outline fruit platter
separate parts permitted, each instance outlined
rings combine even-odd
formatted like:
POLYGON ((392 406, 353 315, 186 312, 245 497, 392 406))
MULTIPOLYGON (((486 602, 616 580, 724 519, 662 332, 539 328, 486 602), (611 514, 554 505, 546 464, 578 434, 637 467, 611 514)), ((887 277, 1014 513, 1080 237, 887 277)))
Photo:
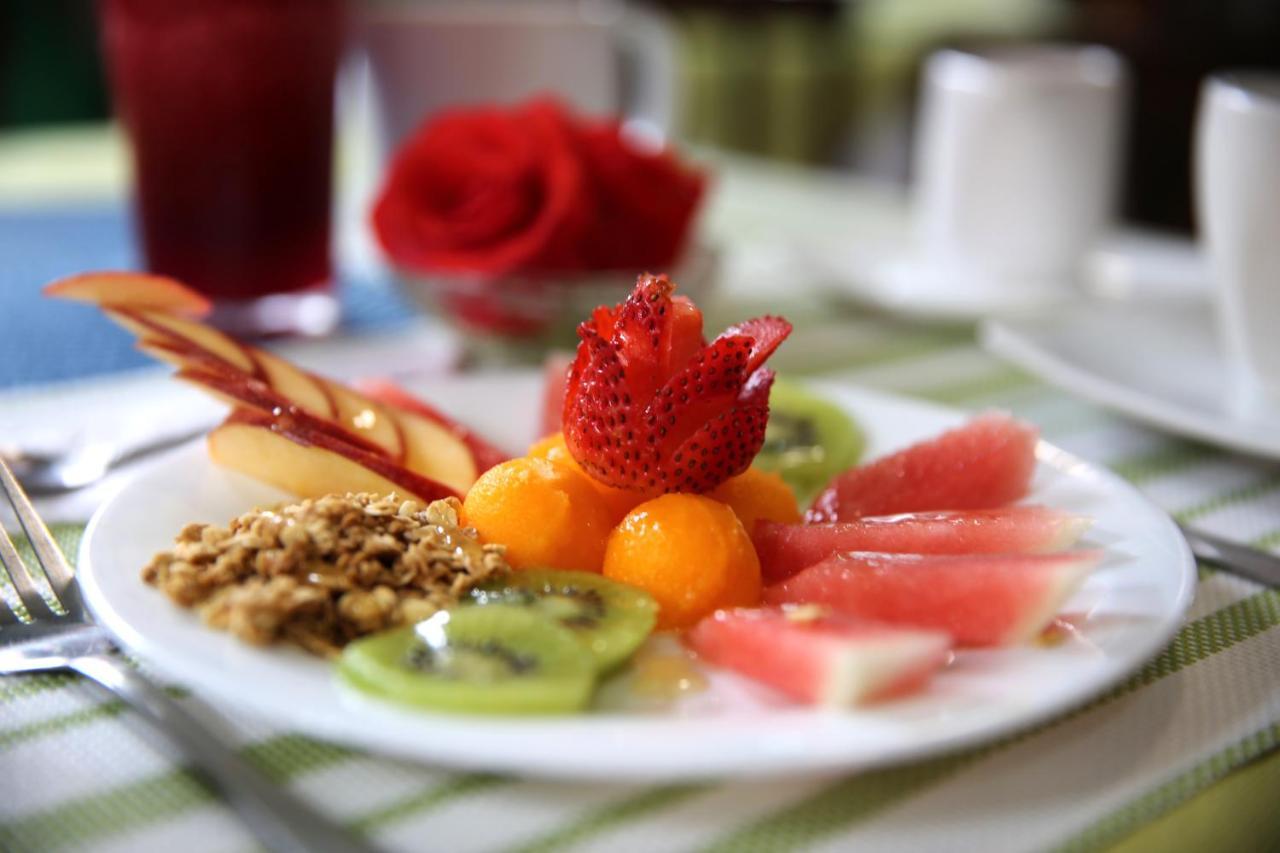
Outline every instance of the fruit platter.
POLYGON ((1131 672, 1168 642, 1191 600, 1195 566, 1170 520, 1119 479, 1042 442, 1035 427, 998 411, 967 415, 832 382, 783 382, 766 363, 793 330, 783 317, 748 318, 716 335, 666 276, 641 276, 628 299, 582 318, 577 352, 538 371, 477 374, 402 386, 375 379, 351 387, 317 376, 201 323, 203 300, 173 280, 105 272, 55 282, 48 295, 93 303, 138 337, 140 349, 177 366, 177 376, 229 404, 224 424, 142 472, 103 507, 86 531, 79 568, 87 600, 101 621, 140 657, 198 691, 307 733, 395 755, 467 768, 563 777, 663 779, 847 769, 903 761, 997 738, 1079 705, 1131 672))

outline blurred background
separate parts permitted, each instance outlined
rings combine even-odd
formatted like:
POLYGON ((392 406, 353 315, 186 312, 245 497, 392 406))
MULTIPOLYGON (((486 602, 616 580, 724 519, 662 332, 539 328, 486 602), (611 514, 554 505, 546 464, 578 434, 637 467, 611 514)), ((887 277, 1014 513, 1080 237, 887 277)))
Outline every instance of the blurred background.
MULTIPOLYGON (((1063 39, 1110 45, 1128 60, 1133 84, 1123 176, 1122 214, 1133 222, 1184 230, 1192 226, 1190 186, 1191 130, 1199 82, 1208 71, 1225 66, 1280 67, 1280 4, 1265 0, 663 0, 640 5, 664 17, 673 27, 677 46, 676 135, 685 141, 787 161, 824 165, 901 182, 909 179, 912 124, 921 58, 942 46, 1033 39, 1063 39)), ((6 0, 0 7, 0 132, 102 120, 110 114, 93 0, 6 0)), ((413 4, 376 2, 362 5, 375 9, 413 4)), ((450 4, 423 0, 417 5, 442 7, 450 4)))

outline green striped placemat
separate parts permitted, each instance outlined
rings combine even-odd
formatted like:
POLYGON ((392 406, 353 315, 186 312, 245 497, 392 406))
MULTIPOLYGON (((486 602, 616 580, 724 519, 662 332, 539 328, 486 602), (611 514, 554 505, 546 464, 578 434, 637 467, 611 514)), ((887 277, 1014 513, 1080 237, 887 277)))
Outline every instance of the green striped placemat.
MULTIPOLYGON (((284 732, 236 715, 218 717, 249 757, 269 774, 392 850, 707 850, 711 851, 1046 849, 1093 850, 1124 840, 1128 851, 1141 843, 1143 826, 1157 830, 1186 801, 1223 824, 1214 837, 1231 842, 1233 802, 1247 812, 1252 790, 1236 791, 1233 800, 1202 806, 1196 795, 1274 748, 1280 733, 1280 595, 1202 566, 1200 589, 1188 622, 1170 647, 1124 684, 1077 711, 1032 732, 940 759, 849 776, 657 786, 555 783, 449 772, 375 758, 284 732)), ((93 850, 249 850, 254 846, 232 816, 175 761, 165 745, 97 691, 67 676, 42 675, 0 680, 0 849, 18 851, 93 850)), ((1179 517, 1268 549, 1280 543, 1280 478, 1274 468, 1141 429, 1055 392, 948 335, 923 336, 889 354, 869 349, 865 358, 845 359, 838 376, 969 408, 1002 407, 1035 421, 1056 444, 1114 468, 1179 517)), ((58 535, 71 547, 79 527, 59 526, 58 535)), ((214 713, 186 697, 200 713, 214 713)))

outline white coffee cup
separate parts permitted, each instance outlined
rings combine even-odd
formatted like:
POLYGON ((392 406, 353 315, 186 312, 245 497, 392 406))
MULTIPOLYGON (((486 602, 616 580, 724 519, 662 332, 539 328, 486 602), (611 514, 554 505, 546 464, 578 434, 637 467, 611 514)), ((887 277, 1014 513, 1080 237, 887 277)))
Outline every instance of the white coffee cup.
POLYGON ((1232 373, 1230 389, 1233 407, 1241 414, 1251 414, 1260 407, 1280 405, 1280 75, 1263 71, 1216 74, 1206 79, 1202 87, 1196 131, 1195 178, 1197 216, 1215 287, 1221 341, 1232 373))
POLYGON ((993 290, 1067 290, 1076 278, 1086 253, 1107 227, 1113 215, 1127 85, 1125 66, 1116 53, 1098 46, 1024 44, 978 51, 942 50, 927 59, 916 135, 914 213, 920 260, 957 286, 993 290))
POLYGON ((548 0, 428 0, 424 2, 368 4, 360 25, 367 52, 383 145, 389 151, 427 116, 452 105, 509 104, 551 92, 588 115, 625 115, 640 130, 659 135, 670 131, 676 112, 676 41, 661 17, 613 1, 571 2, 548 0))

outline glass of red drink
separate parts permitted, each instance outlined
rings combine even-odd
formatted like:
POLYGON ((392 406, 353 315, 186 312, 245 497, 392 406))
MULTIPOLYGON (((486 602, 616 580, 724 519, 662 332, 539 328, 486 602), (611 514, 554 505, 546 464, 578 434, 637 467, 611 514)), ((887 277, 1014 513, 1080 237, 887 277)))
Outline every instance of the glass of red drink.
POLYGON ((103 41, 116 110, 132 143, 140 234, 149 270, 173 276, 214 298, 214 323, 247 334, 322 333, 331 329, 339 316, 332 288, 330 241, 334 83, 344 30, 343 0, 100 0, 103 41))

